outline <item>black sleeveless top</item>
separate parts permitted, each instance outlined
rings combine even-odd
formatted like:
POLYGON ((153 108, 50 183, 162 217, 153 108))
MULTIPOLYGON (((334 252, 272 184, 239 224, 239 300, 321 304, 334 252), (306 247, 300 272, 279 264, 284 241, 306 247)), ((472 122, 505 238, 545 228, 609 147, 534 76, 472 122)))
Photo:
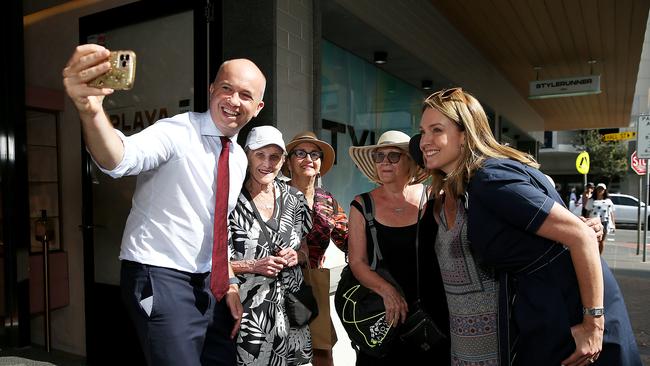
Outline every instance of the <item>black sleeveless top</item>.
MULTIPOLYGON (((447 303, 439 267, 434 248, 436 234, 438 227, 433 214, 434 201, 430 199, 423 213, 419 227, 419 253, 420 297, 422 308, 431 316, 442 331, 448 332, 449 323, 447 303)), ((383 257, 382 266, 387 269, 403 290, 410 312, 417 299, 415 238, 416 240, 416 224, 400 227, 388 227, 375 219, 378 244, 383 257)), ((366 243, 368 260, 371 262, 374 257, 374 247, 369 226, 366 221, 366 243)), ((363 213, 360 202, 352 201, 351 205, 363 213)))

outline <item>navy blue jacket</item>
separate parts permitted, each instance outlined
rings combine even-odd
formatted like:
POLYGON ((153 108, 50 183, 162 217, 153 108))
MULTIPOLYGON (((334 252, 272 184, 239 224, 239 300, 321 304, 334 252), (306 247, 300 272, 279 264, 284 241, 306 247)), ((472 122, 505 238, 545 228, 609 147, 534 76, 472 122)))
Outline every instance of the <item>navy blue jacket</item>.
MULTIPOLYGON (((562 200, 549 180, 538 170, 509 159, 488 159, 471 179, 467 189, 468 221, 468 238, 476 260, 481 264, 495 268, 499 281, 500 290, 499 313, 499 329, 501 365, 508 365, 508 358, 513 365, 558 365, 576 349, 569 327, 582 322, 582 307, 576 275, 569 251, 561 245, 536 235, 555 202, 563 205, 562 200)), ((605 290, 605 326, 603 350, 595 365, 642 365, 621 292, 605 261, 601 259, 603 271, 605 290)))

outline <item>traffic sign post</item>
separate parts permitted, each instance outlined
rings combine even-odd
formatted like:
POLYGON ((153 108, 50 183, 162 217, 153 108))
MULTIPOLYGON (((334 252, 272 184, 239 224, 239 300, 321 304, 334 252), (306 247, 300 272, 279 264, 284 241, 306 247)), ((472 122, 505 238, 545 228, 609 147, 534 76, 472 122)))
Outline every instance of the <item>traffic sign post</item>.
POLYGON ((650 158, 650 115, 646 114, 641 114, 643 115, 639 115, 637 126, 637 155, 639 158, 646 159, 650 158))
POLYGON ((590 160, 588 152, 584 151, 578 155, 576 159, 576 168, 578 172, 578 173, 583 174, 584 179, 583 187, 586 187, 587 183, 587 175, 589 171, 590 164, 590 160))
POLYGON ((636 255, 640 255, 641 231, 641 203, 643 180, 643 176, 647 174, 647 159, 639 159, 637 155, 637 151, 634 151, 631 156, 631 167, 634 172, 639 176, 639 186, 637 220, 638 225, 637 228, 637 246, 636 255))
POLYGON ((631 156, 631 168, 637 175, 642 176, 646 174, 647 168, 647 160, 645 159, 640 159, 637 155, 637 151, 636 152, 635 150, 631 156))
POLYGON ((627 132, 612 133, 603 135, 603 141, 618 141, 634 139, 636 136, 636 132, 632 131, 625 131, 627 132))
MULTIPOLYGON (((646 159, 650 158, 650 115, 646 114, 642 114, 638 116, 637 129, 637 158, 646 159)), ((647 208, 648 204, 645 205, 643 221, 645 222, 644 228, 643 243, 643 262, 646 262, 647 244, 647 226, 648 224, 647 219, 648 215, 647 208)), ((646 169, 646 198, 645 202, 649 204, 650 189, 649 176, 650 170, 646 169)))

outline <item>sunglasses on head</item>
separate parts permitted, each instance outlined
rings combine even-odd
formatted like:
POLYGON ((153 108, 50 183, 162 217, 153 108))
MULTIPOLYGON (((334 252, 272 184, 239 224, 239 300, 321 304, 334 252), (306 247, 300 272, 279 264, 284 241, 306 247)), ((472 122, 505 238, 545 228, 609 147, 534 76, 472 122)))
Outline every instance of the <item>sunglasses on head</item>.
POLYGON ((436 98, 442 101, 442 100, 451 99, 454 94, 458 94, 462 97, 464 97, 464 95, 463 91, 461 87, 453 87, 455 88, 444 89, 436 92, 430 95, 426 100, 428 101, 432 99, 436 98))
MULTIPOLYGON (((462 87, 453 87, 455 88, 444 89, 439 91, 432 94, 426 98, 425 103, 429 104, 438 105, 445 101, 456 102, 460 103, 467 104, 467 100, 463 91, 462 87)), ((464 123, 462 116, 458 108, 457 103, 452 103, 455 111, 459 121, 455 121, 463 131, 465 130, 464 123)))
POLYGON ((403 153, 399 152, 393 151, 387 153, 375 151, 371 153, 371 156, 374 162, 378 164, 383 162, 386 157, 390 163, 395 164, 399 162, 403 153))
POLYGON ((323 157, 323 152, 319 150, 308 152, 304 150, 300 149, 295 149, 297 150, 293 150, 290 154, 295 156, 300 159, 304 159, 308 155, 310 156, 313 161, 317 160, 323 157))

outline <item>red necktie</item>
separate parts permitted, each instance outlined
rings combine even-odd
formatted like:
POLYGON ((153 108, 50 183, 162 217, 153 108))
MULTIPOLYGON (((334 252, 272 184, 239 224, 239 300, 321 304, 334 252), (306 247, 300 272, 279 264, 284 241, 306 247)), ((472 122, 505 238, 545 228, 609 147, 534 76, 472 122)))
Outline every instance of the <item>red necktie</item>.
POLYGON ((218 163, 217 173, 216 194, 216 200, 214 218, 212 261, 210 289, 219 302, 227 292, 229 285, 228 262, 227 258, 228 250, 228 232, 227 226, 229 183, 229 146, 231 141, 226 136, 221 136, 221 140, 222 148, 218 163))

